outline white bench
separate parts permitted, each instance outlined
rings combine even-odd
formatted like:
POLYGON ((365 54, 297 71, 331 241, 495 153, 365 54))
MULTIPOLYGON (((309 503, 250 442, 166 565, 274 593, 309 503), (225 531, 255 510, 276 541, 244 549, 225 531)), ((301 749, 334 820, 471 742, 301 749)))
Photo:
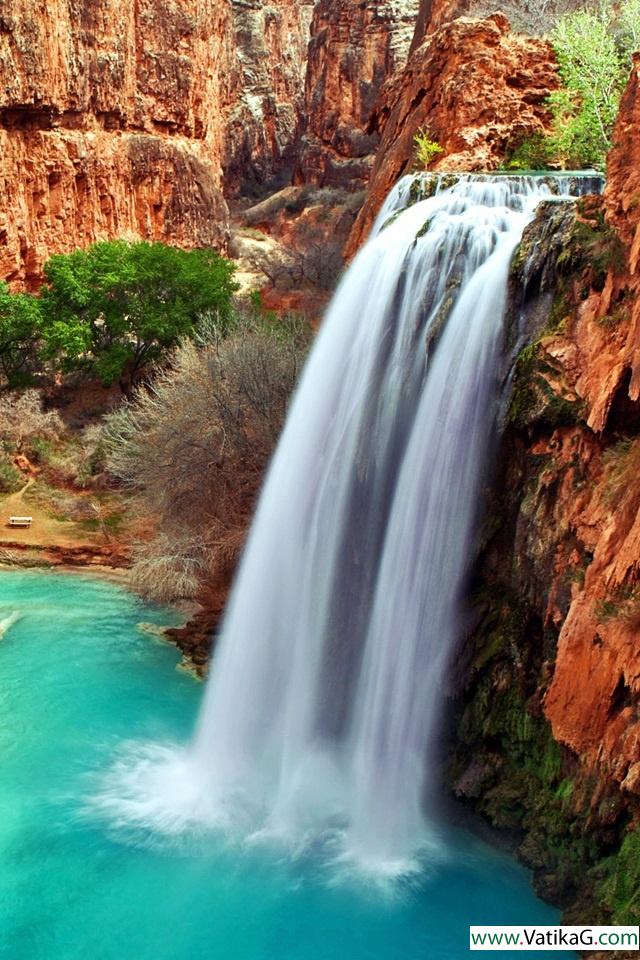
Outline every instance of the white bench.
POLYGON ((32 522, 32 517, 22 516, 11 516, 9 519, 9 525, 13 527, 30 527, 32 522))

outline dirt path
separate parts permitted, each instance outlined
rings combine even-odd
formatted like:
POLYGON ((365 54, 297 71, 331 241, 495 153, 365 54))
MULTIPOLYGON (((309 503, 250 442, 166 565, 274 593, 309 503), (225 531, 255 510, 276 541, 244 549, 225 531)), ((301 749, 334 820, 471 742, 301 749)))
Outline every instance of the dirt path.
POLYGON ((0 546, 17 545, 36 547, 77 547, 81 546, 94 547, 101 539, 100 535, 92 531, 87 531, 72 521, 61 521, 50 516, 40 505, 31 501, 25 503, 24 494, 36 483, 35 478, 31 478, 20 490, 0 500, 0 546), (29 528, 13 527, 8 524, 11 515, 24 515, 32 517, 32 524, 29 528))

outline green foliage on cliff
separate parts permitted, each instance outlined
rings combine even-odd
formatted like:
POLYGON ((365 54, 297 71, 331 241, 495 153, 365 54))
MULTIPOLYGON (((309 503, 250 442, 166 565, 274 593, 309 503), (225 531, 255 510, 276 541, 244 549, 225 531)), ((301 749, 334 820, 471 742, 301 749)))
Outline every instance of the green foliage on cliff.
POLYGON ((420 128, 414 135, 414 151, 416 168, 420 170, 428 170, 436 158, 444 152, 443 147, 436 141, 431 138, 429 131, 424 128, 420 128))
POLYGON ((56 359, 63 371, 78 369, 98 377, 106 386, 127 376, 132 380, 140 368, 158 359, 182 338, 193 333, 203 312, 213 312, 222 328, 228 324, 235 285, 233 281, 233 265, 212 250, 185 251, 158 243, 100 242, 86 249, 52 257, 45 266, 46 283, 41 293, 43 356, 56 359))
POLYGON ((548 167, 574 169, 589 167, 604 168, 622 93, 628 76, 632 54, 640 44, 640 0, 625 0, 619 5, 607 0, 603 0, 595 10, 578 10, 559 19, 550 37, 558 62, 562 86, 550 95, 548 103, 552 117, 551 130, 547 137, 536 136, 516 146, 507 165, 511 169, 540 169, 548 167))
POLYGON ((618 853, 604 862, 605 876, 598 889, 599 897, 610 912, 612 920, 617 924, 630 925, 640 925, 640 830, 636 830, 627 834, 618 853))

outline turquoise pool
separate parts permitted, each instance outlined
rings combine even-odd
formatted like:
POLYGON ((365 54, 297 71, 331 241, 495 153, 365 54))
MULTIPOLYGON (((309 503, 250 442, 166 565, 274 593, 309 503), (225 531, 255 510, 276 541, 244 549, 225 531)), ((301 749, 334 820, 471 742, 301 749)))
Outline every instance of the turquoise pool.
POLYGON ((138 629, 138 623, 169 623, 170 613, 148 606, 120 587, 83 577, 26 571, 0 573, 0 621, 8 625, 0 644, 0 957, 12 960, 443 960, 466 958, 469 923, 556 923, 559 913, 535 898, 528 873, 507 857, 460 830, 447 835, 446 853, 420 880, 390 896, 354 883, 335 883, 310 855, 293 862, 264 847, 238 850, 211 836, 168 840, 125 829, 92 815, 87 799, 126 741, 184 741, 189 737, 202 693, 201 684, 177 669, 177 651, 138 629))

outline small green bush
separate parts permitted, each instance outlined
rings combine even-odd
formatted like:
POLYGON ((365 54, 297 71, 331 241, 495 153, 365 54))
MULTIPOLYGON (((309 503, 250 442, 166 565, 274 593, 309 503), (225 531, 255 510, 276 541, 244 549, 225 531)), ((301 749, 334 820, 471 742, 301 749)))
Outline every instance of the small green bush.
POLYGON ((541 134, 537 134, 532 137, 520 142, 510 154, 504 164, 504 169, 516 171, 520 170, 527 171, 535 171, 548 168, 550 161, 550 149, 546 138, 541 134))
POLYGON ((40 436, 35 436, 29 440, 29 451, 31 458, 40 464, 44 464, 48 463, 52 455, 52 445, 50 441, 40 436))
POLYGON ((436 141, 431 138, 428 131, 424 128, 420 128, 414 136, 414 148, 415 164, 419 169, 427 170, 439 155, 444 153, 443 147, 436 141))

